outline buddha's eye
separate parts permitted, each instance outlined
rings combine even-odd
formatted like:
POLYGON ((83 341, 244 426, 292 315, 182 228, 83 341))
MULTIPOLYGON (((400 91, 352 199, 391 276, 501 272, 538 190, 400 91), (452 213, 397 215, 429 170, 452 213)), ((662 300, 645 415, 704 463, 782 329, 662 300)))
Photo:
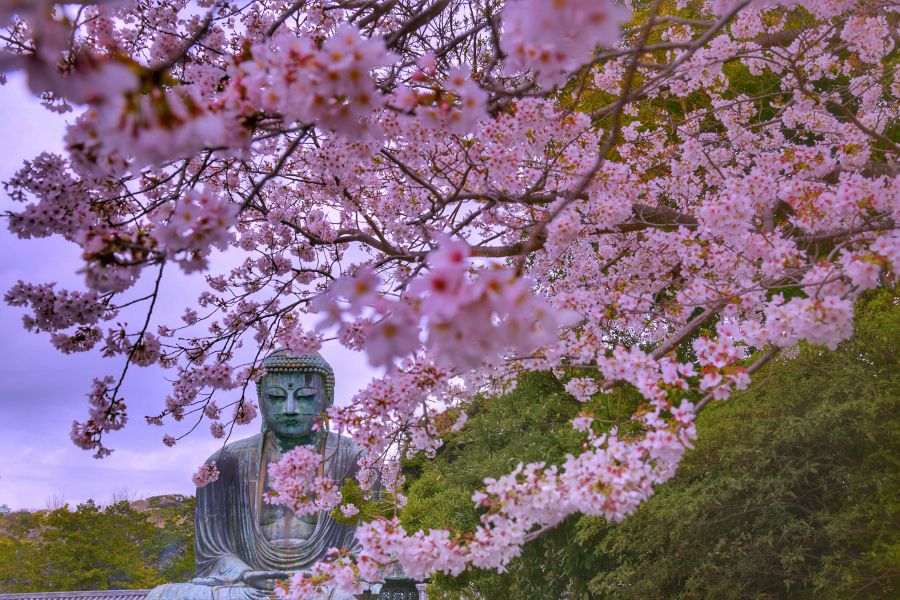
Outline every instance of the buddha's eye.
POLYGON ((268 396, 270 401, 276 402, 280 402, 285 400, 286 399, 286 395, 277 393, 269 393, 268 396))

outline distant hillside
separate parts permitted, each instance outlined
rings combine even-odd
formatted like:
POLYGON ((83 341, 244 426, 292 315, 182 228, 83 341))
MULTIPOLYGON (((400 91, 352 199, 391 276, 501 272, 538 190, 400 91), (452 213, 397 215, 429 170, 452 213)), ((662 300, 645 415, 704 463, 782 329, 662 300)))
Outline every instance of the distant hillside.
POLYGON ((170 494, 154 496, 144 499, 135 500, 130 502, 131 507, 136 511, 146 514, 148 519, 158 527, 163 527, 182 524, 186 522, 193 528, 194 497, 181 494, 170 494))
POLYGON ((151 587, 167 581, 183 581, 190 577, 194 568, 193 535, 194 497, 173 494, 132 501, 121 501, 102 507, 90 500, 71 510, 67 507, 35 511, 15 511, 0 515, 0 592, 25 592, 71 590, 135 589, 151 587))

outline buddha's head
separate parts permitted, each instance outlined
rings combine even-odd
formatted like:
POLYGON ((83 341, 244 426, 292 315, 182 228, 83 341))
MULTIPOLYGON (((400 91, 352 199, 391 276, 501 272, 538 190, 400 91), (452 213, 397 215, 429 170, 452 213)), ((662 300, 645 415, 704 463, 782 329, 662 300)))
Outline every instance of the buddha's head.
POLYGON ((312 434, 315 418, 322 414, 333 403, 334 385, 334 371, 320 354, 296 356, 281 348, 270 354, 262 362, 263 374, 257 385, 259 404, 263 417, 264 428, 273 431, 279 438, 306 438, 312 434))

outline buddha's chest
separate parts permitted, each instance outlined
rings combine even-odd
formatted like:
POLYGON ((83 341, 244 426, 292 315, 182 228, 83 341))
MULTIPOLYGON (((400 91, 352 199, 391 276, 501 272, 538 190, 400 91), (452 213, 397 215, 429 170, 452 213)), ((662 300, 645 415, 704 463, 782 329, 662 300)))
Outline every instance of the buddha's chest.
POLYGON ((258 488, 259 509, 258 514, 259 526, 265 538, 274 545, 282 547, 289 547, 301 544, 310 537, 315 529, 318 518, 317 513, 298 516, 288 507, 278 504, 273 504, 265 500, 273 490, 268 472, 268 465, 281 459, 281 453, 276 449, 269 446, 264 449, 265 456, 263 457, 258 488))

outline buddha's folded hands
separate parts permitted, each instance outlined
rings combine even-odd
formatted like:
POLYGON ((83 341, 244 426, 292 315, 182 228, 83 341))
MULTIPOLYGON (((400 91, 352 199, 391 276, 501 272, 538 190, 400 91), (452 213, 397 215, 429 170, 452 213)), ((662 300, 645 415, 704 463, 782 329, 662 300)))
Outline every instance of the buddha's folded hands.
POLYGON ((290 576, 290 573, 282 571, 258 570, 250 570, 243 574, 241 580, 246 585, 262 590, 273 590, 276 582, 279 580, 285 579, 290 576))

